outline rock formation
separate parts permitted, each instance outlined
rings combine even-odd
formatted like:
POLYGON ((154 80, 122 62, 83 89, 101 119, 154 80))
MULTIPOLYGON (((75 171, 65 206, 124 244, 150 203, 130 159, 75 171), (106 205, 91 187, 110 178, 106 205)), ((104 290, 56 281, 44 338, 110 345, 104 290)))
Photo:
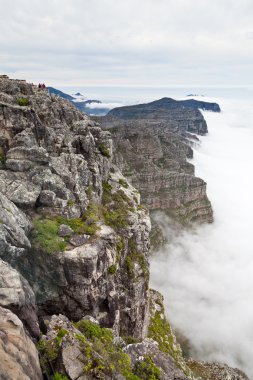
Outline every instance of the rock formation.
MULTIPOLYGON (((195 108, 195 103, 190 109, 191 101, 187 107, 171 99, 165 98, 158 101, 142 105, 117 108, 109 112, 108 116, 97 119, 105 129, 110 130, 114 143, 114 160, 131 183, 140 191, 143 203, 151 210, 163 210, 169 215, 183 223, 196 222, 212 222, 213 216, 211 205, 206 194, 206 183, 201 179, 194 176, 194 167, 188 160, 193 157, 192 144, 198 142, 198 137, 189 132, 201 134, 207 133, 207 128, 205 120, 199 110, 195 108)), ((218 105, 205 103, 205 108, 219 110, 218 105)), ((201 101, 199 106, 204 106, 201 101)))
MULTIPOLYGON (((197 379, 183 357, 181 349, 165 316, 162 295, 149 289, 149 245, 150 220, 147 209, 140 205, 140 194, 126 179, 113 162, 111 133, 101 128, 67 101, 42 89, 20 80, 12 80, 5 76, 0 76, 0 302, 0 378, 5 379, 27 379, 38 380, 42 378, 35 343, 40 333, 44 334, 37 343, 43 375, 47 379, 77 380, 106 379, 129 380, 154 379, 197 379)), ((152 131, 157 131, 157 140, 168 139, 165 145, 161 143, 157 157, 158 162, 161 157, 173 168, 175 176, 173 180, 164 174, 164 183, 170 182, 172 194, 176 186, 185 186, 185 198, 190 187, 189 203, 200 202, 198 209, 210 207, 205 196, 205 184, 193 176, 193 167, 184 158, 191 155, 191 148, 175 134, 167 135, 167 123, 160 135, 155 124, 149 123, 152 131), (176 158, 173 162, 172 149, 176 158), (172 147, 166 151, 166 144, 172 147)), ((195 208, 186 210, 192 221, 196 215, 195 208)), ((114 160, 125 169, 118 154, 114 160)), ((152 201, 156 207, 162 207, 158 198, 152 201)), ((150 156, 154 155, 156 148, 150 145, 150 156)), ((173 201, 168 194, 166 202, 173 201)), ((204 214, 198 214, 199 221, 204 214)))
POLYGON ((0 378, 4 380, 42 380, 42 375, 39 362, 38 353, 34 344, 25 331, 22 323, 18 317, 13 313, 10 310, 0 307, 0 378))

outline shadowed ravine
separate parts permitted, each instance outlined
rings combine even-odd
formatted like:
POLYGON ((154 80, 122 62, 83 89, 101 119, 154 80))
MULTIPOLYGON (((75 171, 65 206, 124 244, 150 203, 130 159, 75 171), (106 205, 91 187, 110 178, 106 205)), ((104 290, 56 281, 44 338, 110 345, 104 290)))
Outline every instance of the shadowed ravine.
POLYGON ((168 316, 176 329, 180 330, 191 341, 191 354, 199 359, 211 361, 223 361, 230 365, 239 367, 253 379, 252 346, 253 308, 252 304, 253 284, 253 251, 252 228, 252 190, 253 178, 251 165, 252 157, 251 149, 253 140, 253 115, 249 101, 232 101, 218 100, 223 112, 219 114, 204 112, 210 135, 201 138, 201 145, 195 149, 193 162, 196 168, 196 174, 207 182, 207 192, 213 206, 215 220, 213 224, 196 228, 192 231, 175 232, 168 219, 166 227, 171 243, 163 250, 153 255, 151 266, 151 281, 153 286, 164 294, 168 316))

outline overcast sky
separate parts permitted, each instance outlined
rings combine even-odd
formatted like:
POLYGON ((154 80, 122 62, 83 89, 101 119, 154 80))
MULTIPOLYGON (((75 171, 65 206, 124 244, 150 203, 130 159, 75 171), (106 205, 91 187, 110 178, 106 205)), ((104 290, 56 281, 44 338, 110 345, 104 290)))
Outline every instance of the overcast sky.
POLYGON ((63 85, 74 86, 100 85, 191 86, 253 86, 253 0, 72 0, 0 0, 0 72, 8 74, 12 77, 24 78, 35 82, 42 81, 59 86, 63 85))

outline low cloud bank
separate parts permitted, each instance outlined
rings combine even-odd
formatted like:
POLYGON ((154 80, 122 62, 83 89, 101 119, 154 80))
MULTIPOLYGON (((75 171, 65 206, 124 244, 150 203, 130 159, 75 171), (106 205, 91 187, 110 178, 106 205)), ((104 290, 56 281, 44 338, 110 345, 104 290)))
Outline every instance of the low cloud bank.
POLYGON ((101 103, 93 102, 91 103, 87 103, 86 106, 87 108, 94 109, 112 109, 114 108, 123 106, 123 104, 121 103, 109 103, 103 102, 101 103))
POLYGON ((172 222, 162 214, 158 218, 162 219, 165 230, 170 237, 170 244, 152 257, 151 268, 151 285, 164 294, 167 314, 174 327, 181 331, 191 341, 191 355, 203 360, 226 362, 245 371, 249 377, 253 378, 253 272, 253 204, 252 200, 253 186, 252 154, 253 136, 253 111, 250 102, 245 99, 234 101, 219 100, 223 110, 222 114, 204 113, 209 129, 209 135, 202 138, 202 145, 196 148, 194 163, 196 167, 196 174, 206 180, 209 197, 214 209, 215 222, 211 225, 197 227, 191 231, 176 231, 172 222))

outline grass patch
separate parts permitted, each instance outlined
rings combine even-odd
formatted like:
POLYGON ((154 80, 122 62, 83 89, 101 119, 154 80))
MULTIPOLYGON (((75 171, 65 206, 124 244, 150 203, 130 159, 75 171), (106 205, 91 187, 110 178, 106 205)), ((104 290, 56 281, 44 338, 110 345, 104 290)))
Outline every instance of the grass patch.
POLYGON ((108 149, 104 143, 100 143, 98 147, 101 154, 106 157, 109 158, 111 157, 109 149, 108 149))
POLYGON ((67 244, 64 239, 58 236, 59 230, 59 224, 57 220, 43 219, 36 219, 33 223, 33 228, 32 232, 31 237, 32 248, 36 250, 42 251, 51 254, 57 252, 61 252, 65 249, 67 244))
POLYGON ((31 235, 31 241, 33 249, 45 252, 50 254, 64 251, 67 245, 67 238, 65 239, 59 236, 59 228, 61 224, 67 225, 77 234, 83 234, 94 235, 99 228, 97 224, 99 220, 99 214, 97 206, 91 202, 82 218, 72 218, 68 219, 61 216, 56 217, 51 219, 36 219, 33 223, 33 227, 31 235))
POLYGON ((140 379, 147 380, 159 380, 160 378, 160 370, 154 363, 150 357, 151 356, 146 356, 143 361, 139 362, 136 367, 136 375, 140 377, 140 379))
POLYGON ((3 151, 0 149, 0 162, 3 164, 5 164, 6 160, 6 157, 3 151))
POLYGON ((111 330, 105 328, 101 328, 99 325, 88 320, 82 320, 73 324, 87 339, 93 340, 94 338, 98 338, 104 341, 110 340, 111 341, 113 340, 113 336, 111 330))
POLYGON ((128 183, 124 180, 123 179, 119 179, 119 184, 125 188, 128 188, 129 187, 128 183))
POLYGON ((103 207, 103 215, 105 223, 106 224, 112 227, 116 230, 119 230, 128 226, 128 216, 130 211, 133 211, 132 204, 131 200, 128 197, 123 190, 119 190, 113 193, 112 190, 112 186, 107 182, 103 182, 103 190, 102 201, 103 207))
POLYGON ((82 333, 74 335, 79 341, 83 354, 82 360, 84 364, 84 373, 94 377, 95 378, 102 378, 106 376, 109 378, 115 378, 115 375, 120 373, 126 380, 141 380, 142 378, 136 375, 135 375, 131 360, 128 354, 124 353, 120 347, 114 345, 112 332, 108 329, 102 328, 98 325, 89 321, 82 320, 74 324, 80 331, 82 333))
POLYGON ((120 257, 125 248, 125 242, 123 238, 121 236, 120 238, 116 245, 116 262, 118 263, 120 259, 120 257))
POLYGON ((70 199, 70 200, 67 201, 67 206, 69 206, 70 207, 75 205, 75 200, 70 199))
POLYGON ((128 254, 126 258, 125 264, 127 273, 130 278, 134 279, 135 275, 135 265, 133 264, 138 263, 139 267, 140 266, 145 279, 145 281, 148 287, 149 277, 149 270, 145 257, 142 253, 138 251, 135 240, 131 237, 128 241, 128 254))
POLYGON ((29 104, 29 99, 27 98, 21 97, 17 99, 17 104, 20 106, 28 106, 29 104))
POLYGON ((50 364, 48 363, 54 363, 57 357, 58 353, 58 348, 54 340, 50 341, 41 338, 37 344, 37 350, 39 351, 40 355, 40 364, 43 370, 46 371, 50 370, 50 364))
POLYGON ((60 328, 58 331, 57 335, 55 339, 56 344, 59 346, 60 342, 61 344, 62 339, 67 333, 68 331, 66 329, 60 328))
POLYGON ((114 275, 115 274, 117 270, 116 265, 111 265, 108 269, 108 273, 112 275, 114 275))
POLYGON ((156 311, 155 315, 150 319, 150 323, 148 333, 148 337, 154 339, 159 344, 159 348, 160 350, 173 356, 174 351, 173 348, 173 340, 172 333, 170 325, 166 319, 167 318, 161 318, 161 313, 157 311, 156 311))
POLYGON ((52 378, 51 380, 69 380, 69 378, 63 375, 58 372, 56 372, 52 378))

